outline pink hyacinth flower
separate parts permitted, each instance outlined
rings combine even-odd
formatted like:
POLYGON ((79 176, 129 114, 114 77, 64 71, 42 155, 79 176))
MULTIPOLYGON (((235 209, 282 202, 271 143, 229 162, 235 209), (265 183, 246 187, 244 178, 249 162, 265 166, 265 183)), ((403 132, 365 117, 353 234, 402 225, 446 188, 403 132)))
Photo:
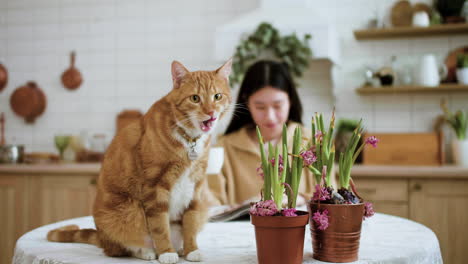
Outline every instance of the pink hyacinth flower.
POLYGON ((288 217, 290 217, 297 216, 296 211, 298 211, 294 208, 291 208, 287 209, 283 209, 282 211, 282 215, 288 217))
POLYGON ((367 144, 371 144, 374 148, 377 147, 377 143, 380 141, 374 136, 371 136, 367 138, 365 142, 367 144))
POLYGON ((268 200, 264 201, 260 201, 252 205, 249 211, 252 215, 261 216, 270 216, 274 215, 279 212, 278 211, 277 207, 274 201, 272 200, 268 200))
POLYGON ((315 135, 314 135, 317 140, 320 141, 322 140, 323 135, 322 131, 318 130, 315 135))
POLYGON ((263 179, 264 179, 264 175, 263 170, 261 165, 260 167, 259 167, 256 169, 257 175, 261 177, 263 179))
POLYGON ((319 230, 324 230, 328 228, 329 224, 328 214, 328 210, 325 209, 321 214, 319 210, 318 210, 313 214, 313 218, 312 218, 317 225, 319 230))
POLYGON ((368 218, 374 215, 375 212, 374 212, 372 203, 368 202, 366 202, 364 203, 365 207, 364 215, 363 219, 368 218))
POLYGON ((317 161, 317 158, 311 150, 308 150, 301 153, 300 152, 300 156, 303 158, 303 162, 304 166, 308 166, 312 164, 317 161))
POLYGON ((312 199, 315 201, 323 201, 327 200, 331 198, 331 196, 327 188, 325 187, 320 186, 320 184, 317 184, 315 187, 315 191, 312 199))
MULTIPOLYGON (((284 167, 283 163, 283 159, 282 155, 279 155, 278 168, 279 173, 281 173, 283 171, 284 167)), ((274 167, 275 163, 275 158, 272 158, 270 161, 270 162, 274 167)))

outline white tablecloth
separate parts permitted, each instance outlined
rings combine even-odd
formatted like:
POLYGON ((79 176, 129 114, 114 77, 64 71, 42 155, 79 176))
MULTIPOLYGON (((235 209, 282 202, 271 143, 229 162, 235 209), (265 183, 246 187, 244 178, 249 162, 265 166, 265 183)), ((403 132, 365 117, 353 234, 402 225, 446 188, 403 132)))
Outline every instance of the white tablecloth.
MULTIPOLYGON (((381 214, 377 214, 373 217, 365 221, 364 220, 358 261, 353 263, 409 263, 413 264, 422 263, 442 263, 440 248, 437 238, 431 230, 421 224, 402 218, 381 214)), ((46 241, 46 235, 49 230, 69 224, 76 224, 83 228, 94 228, 92 216, 67 220, 41 227, 25 234, 17 241, 13 264, 48 264, 77 263, 98 264, 127 263, 150 263, 150 262, 132 258, 110 258, 105 256, 102 250, 92 245, 73 243, 55 243, 46 241)), ((240 222, 208 223, 198 237, 199 246, 204 255, 204 263, 226 264, 231 263, 257 263, 254 228, 249 221, 238 221, 240 222)), ((304 263, 326 263, 313 259, 309 227, 307 225, 304 248, 304 263)), ((178 263, 192 263, 181 258, 178 263)))

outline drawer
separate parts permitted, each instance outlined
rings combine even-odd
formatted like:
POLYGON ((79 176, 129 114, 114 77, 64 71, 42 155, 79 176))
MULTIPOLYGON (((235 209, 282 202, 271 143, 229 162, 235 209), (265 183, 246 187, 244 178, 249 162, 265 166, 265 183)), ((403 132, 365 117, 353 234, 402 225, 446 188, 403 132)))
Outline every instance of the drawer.
POLYGON ((408 181, 404 179, 372 179, 366 178, 364 179, 353 179, 356 186, 357 191, 361 197, 365 200, 378 201, 397 201, 408 202, 408 181))

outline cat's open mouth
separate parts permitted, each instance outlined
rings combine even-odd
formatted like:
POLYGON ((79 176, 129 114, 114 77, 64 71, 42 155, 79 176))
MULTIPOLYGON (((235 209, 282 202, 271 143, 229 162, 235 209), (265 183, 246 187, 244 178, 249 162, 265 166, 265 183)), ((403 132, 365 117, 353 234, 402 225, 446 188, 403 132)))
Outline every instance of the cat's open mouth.
POLYGON ((210 119, 203 121, 200 123, 200 127, 202 131, 207 132, 212 128, 213 124, 216 119, 215 117, 211 117, 210 119))

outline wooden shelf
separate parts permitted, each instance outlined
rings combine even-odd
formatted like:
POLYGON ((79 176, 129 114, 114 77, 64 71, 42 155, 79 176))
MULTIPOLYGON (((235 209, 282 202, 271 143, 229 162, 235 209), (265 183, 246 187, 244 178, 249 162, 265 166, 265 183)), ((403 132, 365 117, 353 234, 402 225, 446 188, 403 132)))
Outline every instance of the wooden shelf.
POLYGON ((442 84, 436 87, 420 86, 416 85, 394 86, 373 87, 367 86, 361 87, 355 90, 361 95, 380 94, 390 94, 413 93, 435 93, 458 92, 468 92, 468 85, 450 84, 442 84))
POLYGON ((468 23, 461 23, 459 24, 454 24, 436 25, 428 27, 405 27, 385 28, 381 29, 361 30, 355 30, 354 33, 356 40, 373 40, 380 39, 403 38, 425 37, 432 36, 449 35, 464 34, 468 34, 468 23))

